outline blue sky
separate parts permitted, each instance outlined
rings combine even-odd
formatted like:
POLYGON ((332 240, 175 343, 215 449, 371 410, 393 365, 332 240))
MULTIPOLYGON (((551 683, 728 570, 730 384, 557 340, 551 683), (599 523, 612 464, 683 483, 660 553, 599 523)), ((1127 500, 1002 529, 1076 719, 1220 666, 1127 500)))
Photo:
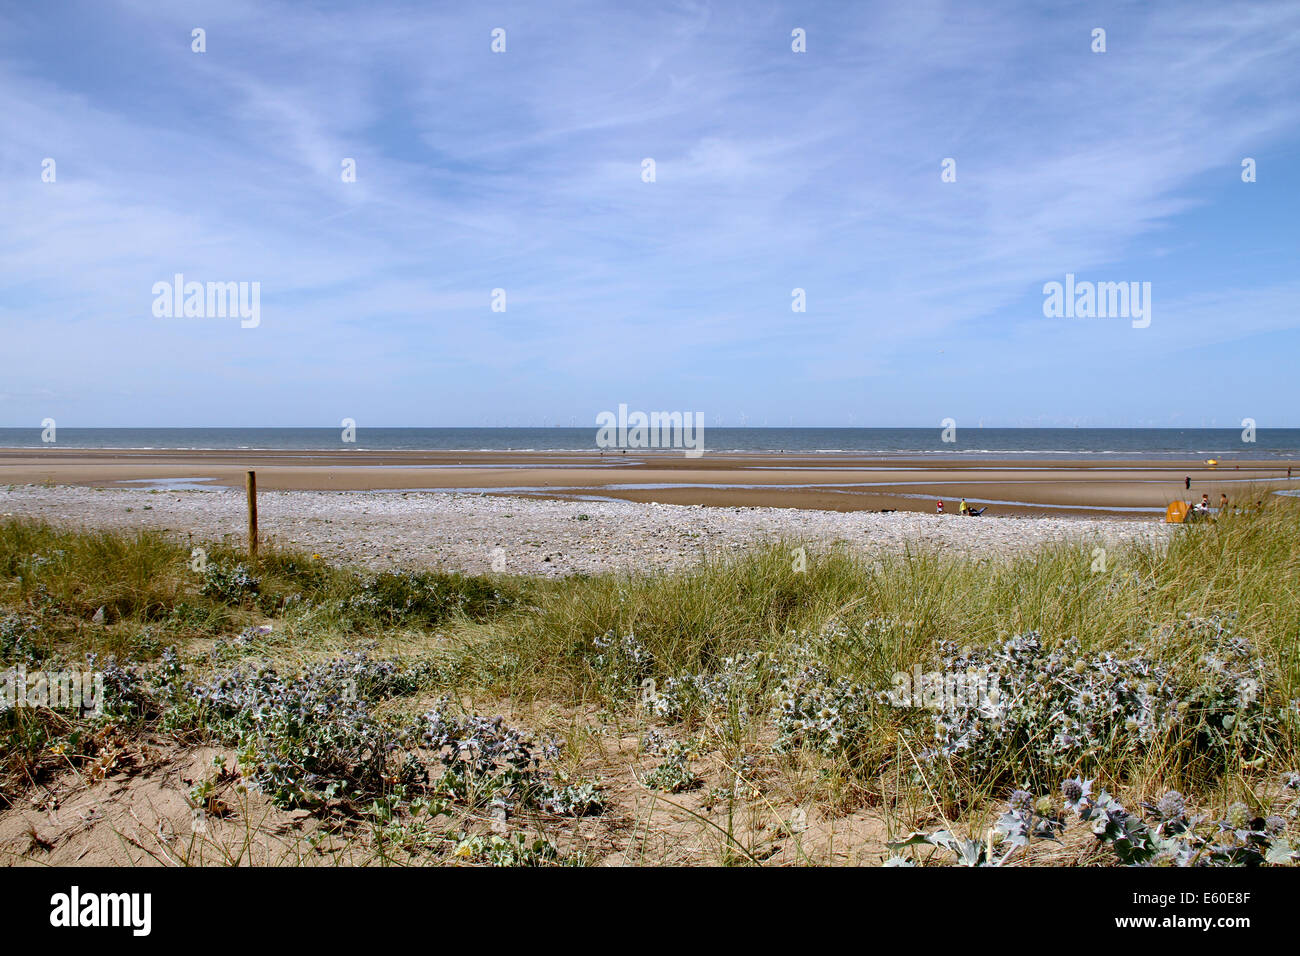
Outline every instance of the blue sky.
POLYGON ((0 4, 0 424, 80 426, 291 425, 586 425, 613 408, 702 411, 710 424, 881 425, 1143 425, 1296 426, 1300 342, 1300 3, 438 3, 53 1, 0 4), (1042 286, 1069 273, 1088 280, 1151 282, 1153 320, 1044 318, 1042 286), (223 318, 154 318, 152 286, 180 272, 188 279, 261 283, 261 325, 223 318), (1257 160, 1257 183, 1241 182, 1242 158, 1257 160), (806 289, 807 312, 791 312, 793 288, 806 289), (806 30, 807 53, 791 51, 792 29, 806 30), (944 158, 956 159, 957 182, 940 181, 944 158), (356 159, 357 182, 341 181, 341 161, 356 159), (506 289, 507 311, 490 310, 492 289, 506 289), (191 52, 193 28, 206 30, 206 53, 191 52), (506 53, 490 51, 495 27, 506 29, 506 53), (1091 52, 1095 27, 1106 29, 1106 53, 1091 52), (57 161, 55 183, 40 180, 45 157, 57 161), (643 158, 656 160, 656 182, 642 182, 643 158))

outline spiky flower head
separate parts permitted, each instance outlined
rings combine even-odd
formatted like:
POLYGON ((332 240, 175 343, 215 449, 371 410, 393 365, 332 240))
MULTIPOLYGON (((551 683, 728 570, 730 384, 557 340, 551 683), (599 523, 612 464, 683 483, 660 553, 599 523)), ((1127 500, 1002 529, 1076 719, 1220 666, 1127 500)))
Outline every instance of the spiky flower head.
POLYGON ((1271 815, 1265 819, 1265 828, 1268 833, 1275 836, 1280 835, 1285 831, 1287 825, 1287 821, 1284 817, 1277 815, 1271 815))
POLYGON ((1175 852, 1166 848, 1157 851, 1150 859, 1149 865, 1155 867, 1171 867, 1177 865, 1177 856, 1175 852))
POLYGON ((1236 802, 1229 807, 1227 811, 1226 820, 1234 830, 1244 830, 1249 826, 1250 816, 1248 807, 1243 802, 1236 802))
POLYGON ((1046 796, 1042 796, 1037 801, 1035 805, 1036 812, 1041 816, 1049 816, 1054 812, 1055 807, 1050 797, 1046 796))
POLYGON ((1009 799, 1009 804, 1013 811, 1021 813, 1029 813, 1033 805, 1033 796, 1029 792, 1017 789, 1011 795, 1009 799))
POLYGON ((1156 809, 1161 818, 1166 821, 1170 821, 1181 818, 1185 812, 1185 803, 1184 798, 1178 791, 1170 790, 1157 802, 1156 809))
POLYGON ((1066 800, 1071 803, 1077 803, 1082 797, 1084 792, 1081 782, 1076 778, 1072 778, 1066 780, 1062 785, 1062 793, 1066 800))

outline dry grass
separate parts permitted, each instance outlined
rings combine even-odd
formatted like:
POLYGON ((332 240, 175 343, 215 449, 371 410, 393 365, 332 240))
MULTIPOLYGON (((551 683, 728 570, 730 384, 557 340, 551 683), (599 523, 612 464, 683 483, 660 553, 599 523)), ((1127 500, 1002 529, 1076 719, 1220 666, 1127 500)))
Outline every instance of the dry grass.
MULTIPOLYGON (((1005 779, 976 779, 920 759, 905 714, 875 708, 857 745, 841 752, 779 751, 771 710, 780 685, 775 670, 755 671, 722 709, 693 702, 667 718, 643 706, 643 683, 728 673, 727 660, 763 650, 771 661, 790 660, 831 626, 839 636, 817 644, 825 670, 869 693, 889 688, 891 674, 931 661, 939 641, 984 647, 1032 629, 1050 646, 1073 636, 1089 654, 1136 645, 1191 680, 1202 648, 1182 619, 1227 616, 1270 665, 1269 704, 1294 711, 1300 677, 1300 506, 1278 500, 1262 510, 1184 527, 1166 548, 1127 546, 1096 567, 1095 541, 1069 542, 1003 561, 981 561, 923 552, 871 561, 809 547, 803 571, 790 559, 795 541, 673 574, 613 575, 557 581, 429 574, 375 578, 288 552, 266 553, 256 568, 257 590, 222 593, 189 567, 191 543, 156 534, 68 530, 18 520, 0 523, 0 645, 4 664, 69 665, 90 652, 151 665, 165 647, 176 646, 194 678, 259 659, 288 672, 359 647, 422 669, 418 692, 377 702, 381 715, 407 720, 446 695, 467 712, 503 714, 535 737, 562 736, 568 747, 549 769, 560 781, 600 785, 605 812, 575 819, 520 810, 508 829, 545 837, 570 861, 691 864, 876 863, 886 856, 885 842, 922 827, 984 832, 1005 794, 1005 779), (682 745, 701 784, 678 794, 655 791, 644 781, 663 758, 644 752, 639 741, 651 729, 682 745), (593 642, 605 635, 632 636, 644 657, 633 672, 593 642), (274 629, 231 643, 229 636, 265 622, 274 629)), ((52 858, 74 845, 40 817, 53 796, 106 802, 102 789, 115 778, 119 805, 156 770, 137 757, 92 775, 106 753, 126 753, 147 738, 174 763, 206 745, 236 761, 192 714, 177 717, 165 704, 108 721, 21 710, 0 715, 6 755, 0 842, 16 860, 52 858)), ((295 862, 403 863, 475 862, 466 838, 490 837, 494 824, 482 807, 447 806, 434 826, 413 817, 407 792, 373 812, 287 811, 240 787, 236 774, 216 784, 233 815, 214 829, 263 851, 152 849, 160 863, 265 862, 273 844, 295 862)), ((1185 760, 1186 738, 1172 738, 1091 770, 1134 803, 1177 783, 1194 803, 1219 806, 1239 798, 1264 807, 1279 773, 1296 768, 1296 720, 1281 721, 1264 756, 1222 767, 1185 760)), ((1056 851, 1034 850, 1021 863, 1097 863, 1095 847, 1068 843, 1056 851)), ((240 556, 211 545, 206 560, 229 570, 240 556)), ((114 833, 104 846, 123 846, 110 811, 96 825, 114 833)), ((1010 753, 1007 779, 1017 780, 1018 753, 1010 753)))

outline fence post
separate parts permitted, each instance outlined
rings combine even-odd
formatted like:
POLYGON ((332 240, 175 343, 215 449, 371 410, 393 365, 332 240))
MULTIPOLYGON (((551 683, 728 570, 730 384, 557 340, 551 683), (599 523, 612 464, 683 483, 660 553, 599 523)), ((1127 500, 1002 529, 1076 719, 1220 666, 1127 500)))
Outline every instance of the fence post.
POLYGON ((247 471, 246 484, 248 523, 248 540, 249 556, 251 560, 256 560, 258 549, 258 526, 256 492, 256 478, 255 471, 247 471))

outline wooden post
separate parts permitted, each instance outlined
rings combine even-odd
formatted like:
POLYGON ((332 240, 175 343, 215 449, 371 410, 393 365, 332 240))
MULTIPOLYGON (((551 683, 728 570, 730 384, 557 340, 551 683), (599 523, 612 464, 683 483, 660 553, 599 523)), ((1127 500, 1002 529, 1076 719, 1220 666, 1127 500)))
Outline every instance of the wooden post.
POLYGON ((258 548, 258 527, 256 493, 256 480, 255 471, 247 471, 246 484, 248 520, 248 542, 250 559, 256 561, 258 548))

